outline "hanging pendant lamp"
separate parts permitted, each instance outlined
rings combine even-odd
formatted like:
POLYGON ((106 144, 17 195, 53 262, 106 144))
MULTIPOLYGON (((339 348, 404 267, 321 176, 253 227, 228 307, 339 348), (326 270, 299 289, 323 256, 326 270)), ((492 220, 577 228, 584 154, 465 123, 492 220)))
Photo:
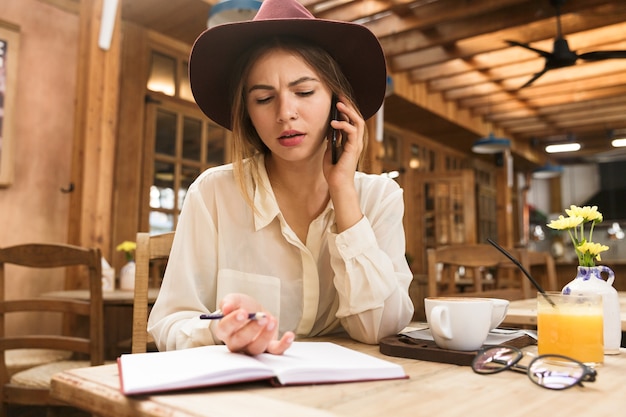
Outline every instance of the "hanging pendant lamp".
POLYGON ((254 18, 260 7, 262 2, 257 0, 222 0, 211 7, 208 18, 207 27, 210 28, 225 23, 229 23, 250 20, 254 18))
POLYGON ((533 169, 532 178, 535 179, 549 179, 559 177, 563 174, 563 166, 554 165, 549 163, 534 170, 533 169))
POLYGON ((480 154, 494 154, 502 152, 510 148, 510 140, 506 138, 499 138, 495 136, 493 132, 490 132, 488 136, 480 139, 475 142, 472 147, 472 152, 480 154))

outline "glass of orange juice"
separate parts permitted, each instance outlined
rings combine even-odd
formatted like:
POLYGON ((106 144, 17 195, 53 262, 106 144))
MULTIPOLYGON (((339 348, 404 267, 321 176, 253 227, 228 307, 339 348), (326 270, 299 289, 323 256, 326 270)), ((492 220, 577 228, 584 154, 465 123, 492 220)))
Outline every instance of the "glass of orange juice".
POLYGON ((544 297, 542 293, 537 294, 538 309, 537 314, 538 354, 558 354, 567 356, 589 365, 603 364, 604 355, 603 350, 603 312, 601 295, 564 295, 558 292, 546 292, 544 297))

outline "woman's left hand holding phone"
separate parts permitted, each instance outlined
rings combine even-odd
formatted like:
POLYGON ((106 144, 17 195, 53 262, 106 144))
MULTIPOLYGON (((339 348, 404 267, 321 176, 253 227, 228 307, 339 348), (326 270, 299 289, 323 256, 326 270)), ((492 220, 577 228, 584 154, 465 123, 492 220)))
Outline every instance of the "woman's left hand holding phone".
POLYGON ((214 334, 227 345, 230 351, 256 355, 262 353, 282 354, 290 346, 294 339, 294 334, 288 331, 278 340, 278 319, 264 311, 259 303, 251 297, 244 294, 227 294, 220 303, 220 308, 225 316, 216 323, 214 334), (262 311, 267 313, 260 318, 252 320, 248 318, 248 314, 262 311))

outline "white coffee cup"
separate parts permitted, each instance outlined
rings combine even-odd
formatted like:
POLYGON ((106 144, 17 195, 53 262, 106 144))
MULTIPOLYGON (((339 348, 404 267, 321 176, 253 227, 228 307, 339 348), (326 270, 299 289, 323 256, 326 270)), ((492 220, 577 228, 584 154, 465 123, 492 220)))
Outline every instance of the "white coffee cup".
POLYGON ((488 298, 492 303, 493 307, 492 312, 491 322, 491 326, 490 330, 497 328, 503 321, 506 316, 507 310, 508 312, 509 301, 505 299, 492 298, 488 298))
POLYGON ((426 297, 425 302, 425 308, 426 316, 434 341, 440 348, 463 351, 471 351, 478 350, 484 343, 492 326, 492 313, 495 305, 490 299, 484 298, 456 297, 426 297))

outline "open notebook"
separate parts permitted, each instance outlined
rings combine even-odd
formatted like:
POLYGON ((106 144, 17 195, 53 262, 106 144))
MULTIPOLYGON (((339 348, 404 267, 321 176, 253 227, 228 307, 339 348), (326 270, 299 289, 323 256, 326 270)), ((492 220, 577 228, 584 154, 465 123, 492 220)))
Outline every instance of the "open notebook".
POLYGON ((172 351, 122 355, 117 359, 122 393, 128 395, 150 393, 230 384, 251 381, 268 380, 274 385, 296 385, 408 378, 400 365, 359 352, 328 342, 296 342, 282 355, 262 354, 254 356, 230 352, 225 345, 208 346, 172 351))

